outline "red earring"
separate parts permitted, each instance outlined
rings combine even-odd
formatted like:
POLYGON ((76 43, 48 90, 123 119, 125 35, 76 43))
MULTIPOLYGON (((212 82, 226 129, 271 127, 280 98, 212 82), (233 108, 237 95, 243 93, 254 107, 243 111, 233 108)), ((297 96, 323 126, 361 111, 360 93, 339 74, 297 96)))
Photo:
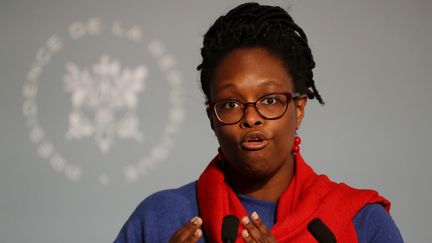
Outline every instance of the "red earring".
POLYGON ((295 155, 299 153, 300 152, 300 148, 299 146, 301 142, 301 138, 300 137, 296 135, 294 139, 294 145, 292 149, 292 154, 295 155))

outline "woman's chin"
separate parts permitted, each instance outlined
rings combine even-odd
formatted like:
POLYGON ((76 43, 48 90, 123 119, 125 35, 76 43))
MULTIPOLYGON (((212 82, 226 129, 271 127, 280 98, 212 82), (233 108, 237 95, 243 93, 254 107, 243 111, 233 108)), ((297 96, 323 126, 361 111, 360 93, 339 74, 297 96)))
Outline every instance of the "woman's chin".
POLYGON ((272 169, 268 166, 268 163, 262 161, 262 160, 258 161, 254 161, 248 160, 247 162, 243 162, 239 163, 236 165, 238 173, 239 173, 244 177, 252 179, 264 179, 272 175, 273 173, 272 169))

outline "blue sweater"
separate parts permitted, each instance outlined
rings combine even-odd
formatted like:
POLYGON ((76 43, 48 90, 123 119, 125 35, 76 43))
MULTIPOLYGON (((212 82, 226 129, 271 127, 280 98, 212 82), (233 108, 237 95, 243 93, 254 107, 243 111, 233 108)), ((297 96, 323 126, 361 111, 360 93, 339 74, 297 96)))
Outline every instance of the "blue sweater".
MULTIPOLYGON (((153 194, 140 203, 122 228, 114 243, 139 243, 143 242, 152 243, 159 242, 164 243, 168 242, 171 235, 190 219, 199 214, 198 210, 196 194, 196 182, 192 182, 182 187, 175 189, 161 191, 153 194)), ((353 220, 359 243, 374 242, 390 242, 395 243, 404 242, 397 227, 391 217, 380 204, 369 204, 359 211, 353 220)), ((260 216, 268 228, 275 224, 275 214, 277 203, 259 200, 243 195, 239 195, 240 200, 248 213, 249 215, 255 210, 260 216)), ((205 242, 203 238, 198 242, 205 242)))

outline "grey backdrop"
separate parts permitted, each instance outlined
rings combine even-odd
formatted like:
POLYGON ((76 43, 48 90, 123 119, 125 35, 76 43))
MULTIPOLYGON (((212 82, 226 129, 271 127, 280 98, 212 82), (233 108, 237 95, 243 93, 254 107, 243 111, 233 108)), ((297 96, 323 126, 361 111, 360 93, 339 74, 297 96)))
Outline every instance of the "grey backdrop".
MULTIPOLYGON (((166 188, 177 187, 196 179, 216 152, 217 144, 206 119, 203 95, 199 88, 196 66, 200 61, 199 51, 203 34, 214 19, 242 1, 86 1, 36 1, 2 0, 0 4, 0 140, 0 242, 111 242, 129 215, 139 202, 151 193, 166 188), (70 92, 66 92, 64 78, 69 71, 66 64, 74 62, 81 76, 105 55, 119 61, 122 70, 135 70, 143 64, 148 72, 144 90, 135 97, 138 101, 129 107, 138 122, 137 129, 144 135, 141 141, 115 135, 107 151, 103 152, 95 135, 67 140, 65 135, 70 127, 68 118, 73 110, 70 92), (42 62, 37 75, 29 72, 42 62), (71 26, 75 28, 75 40, 69 32, 71 26), (117 22, 117 36, 110 28, 117 22), (61 42, 61 48, 53 41, 52 36, 61 42), (47 50, 57 50, 49 58, 47 50), (97 23, 88 24, 91 19, 97 23)), ((407 242, 429 242, 432 237, 430 227, 432 198, 431 194, 432 118, 431 48, 432 38, 432 2, 424 0, 408 1, 397 0, 365 1, 290 1, 264 1, 290 8, 290 12, 307 34, 317 63, 315 74, 317 85, 327 103, 324 107, 311 100, 301 130, 303 156, 318 171, 356 187, 375 188, 392 201, 392 214, 407 242)), ((113 115, 116 120, 128 113, 124 108, 113 115)), ((94 111, 82 107, 84 116, 93 117, 94 111)))

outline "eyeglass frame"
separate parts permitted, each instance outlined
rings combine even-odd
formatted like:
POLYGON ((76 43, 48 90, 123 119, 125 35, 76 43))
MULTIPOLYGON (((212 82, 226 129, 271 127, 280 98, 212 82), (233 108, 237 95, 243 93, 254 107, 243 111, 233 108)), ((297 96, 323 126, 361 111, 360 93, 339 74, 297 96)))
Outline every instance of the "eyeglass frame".
POLYGON ((267 120, 275 120, 280 118, 285 114, 289 104, 291 100, 294 101, 301 96, 301 94, 296 92, 297 93, 285 92, 277 92, 275 93, 271 93, 264 95, 259 98, 254 102, 242 102, 238 100, 232 99, 224 99, 213 101, 208 103, 207 110, 211 110, 215 115, 218 121, 223 124, 226 125, 232 125, 237 123, 241 121, 244 117, 246 113, 246 110, 249 105, 252 105, 255 109, 257 113, 258 114, 263 118, 267 120), (266 96, 274 95, 276 94, 280 94, 284 95, 287 99, 287 103, 284 112, 280 115, 276 117, 272 118, 268 118, 261 114, 256 105, 256 103, 266 96), (243 113, 241 117, 240 117, 238 121, 231 123, 227 123, 222 121, 218 115, 215 109, 216 104, 217 104, 224 101, 232 101, 240 103, 244 106, 243 109, 243 113))

